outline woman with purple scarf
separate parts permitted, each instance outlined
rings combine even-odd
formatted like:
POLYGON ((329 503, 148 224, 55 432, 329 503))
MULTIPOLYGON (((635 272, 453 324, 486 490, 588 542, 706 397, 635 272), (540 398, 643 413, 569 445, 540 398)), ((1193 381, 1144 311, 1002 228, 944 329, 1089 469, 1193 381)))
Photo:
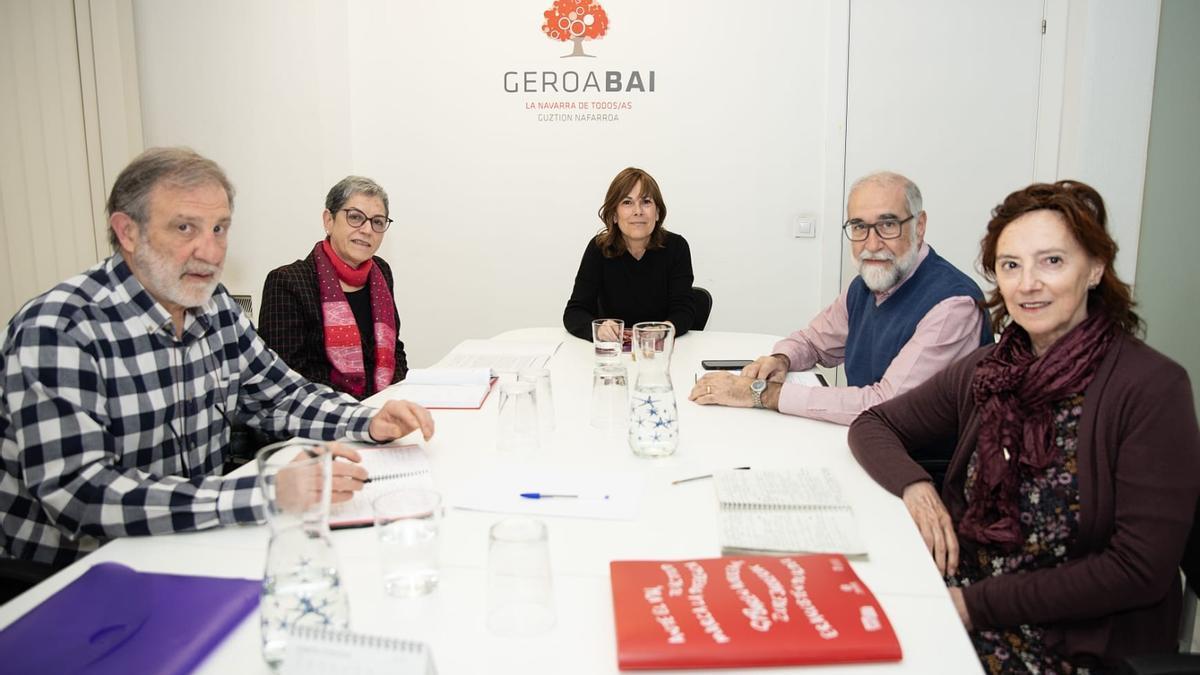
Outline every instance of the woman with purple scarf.
POLYGON ((389 265, 375 255, 390 224, 387 194, 373 179, 350 175, 334 185, 327 195, 322 219, 327 237, 317 242, 307 257, 271 271, 265 281, 258 325, 259 335, 289 366, 308 379, 363 399, 406 377, 407 366, 403 343, 398 339, 399 320, 393 295, 394 281, 389 265))
POLYGON ((1099 193, 1080 182, 1062 181, 1035 185, 1011 194, 994 210, 981 248, 984 273, 996 286, 988 301, 999 342, 982 348, 910 392, 865 412, 850 427, 849 443, 858 461, 878 483, 904 500, 931 553, 985 668, 990 673, 1098 673, 1121 659, 1139 654, 1175 651, 1181 604, 1179 568, 1200 496, 1200 438, 1186 370, 1137 339, 1141 321, 1134 312, 1131 290, 1114 272, 1117 245, 1106 231, 1106 211, 1099 193), (907 449, 941 447, 954 452, 940 497, 907 449))

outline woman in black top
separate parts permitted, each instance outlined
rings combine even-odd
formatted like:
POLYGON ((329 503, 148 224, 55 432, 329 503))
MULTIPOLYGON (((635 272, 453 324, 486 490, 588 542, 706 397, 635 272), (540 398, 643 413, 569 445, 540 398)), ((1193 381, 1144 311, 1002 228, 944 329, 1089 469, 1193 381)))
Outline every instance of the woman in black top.
POLYGON ((694 324, 693 274, 689 247, 684 237, 664 230, 666 207, 656 181, 645 171, 631 167, 623 170, 613 180, 598 214, 604 227, 586 246, 563 317, 564 326, 574 336, 591 341, 591 322, 598 318, 622 318, 627 329, 638 321, 669 321, 675 326, 676 336, 685 334, 694 324))

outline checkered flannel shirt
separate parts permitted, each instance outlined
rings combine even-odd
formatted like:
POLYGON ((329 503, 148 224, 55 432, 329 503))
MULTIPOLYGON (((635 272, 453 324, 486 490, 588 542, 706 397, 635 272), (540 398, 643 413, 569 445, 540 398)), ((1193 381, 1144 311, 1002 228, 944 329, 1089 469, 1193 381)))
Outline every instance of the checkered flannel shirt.
POLYGON ((170 314, 145 291, 119 253, 29 302, 11 320, 0 353, 0 555, 60 564, 70 562, 112 537, 176 532, 260 520, 264 512, 256 477, 220 478, 230 439, 230 422, 240 420, 274 435, 366 440, 371 411, 344 395, 305 380, 265 346, 249 320, 221 285, 203 307, 187 311, 182 339, 176 339, 170 314))

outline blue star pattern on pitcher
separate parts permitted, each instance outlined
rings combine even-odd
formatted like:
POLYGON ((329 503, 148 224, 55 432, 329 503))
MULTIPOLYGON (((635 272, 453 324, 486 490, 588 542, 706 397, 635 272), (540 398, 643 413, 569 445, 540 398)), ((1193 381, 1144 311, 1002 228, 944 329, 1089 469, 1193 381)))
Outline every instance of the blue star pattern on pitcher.
POLYGON ((635 392, 631 401, 631 415, 629 431, 630 443, 650 454, 670 454, 677 442, 678 428, 677 409, 673 390, 667 389, 666 391, 650 392, 635 392))
POLYGON ((296 557, 292 567, 279 573, 264 575, 261 620, 264 641, 271 642, 284 640, 294 625, 310 625, 337 628, 346 628, 348 615, 345 592, 341 585, 339 571, 307 556, 296 557))

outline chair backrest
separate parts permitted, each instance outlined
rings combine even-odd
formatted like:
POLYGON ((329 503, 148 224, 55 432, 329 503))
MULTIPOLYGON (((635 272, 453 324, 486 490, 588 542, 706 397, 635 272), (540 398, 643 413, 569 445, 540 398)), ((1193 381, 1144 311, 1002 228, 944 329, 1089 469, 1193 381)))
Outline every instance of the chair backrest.
POLYGON ((1186 582, 1192 593, 1200 595, 1200 503, 1198 503, 1195 511, 1192 528, 1185 549, 1180 566, 1185 576, 1186 582))
POLYGON ((704 330, 712 310, 713 300, 711 293, 702 287, 695 286, 691 289, 695 299, 695 320, 691 330, 704 330))
POLYGON ((1200 586, 1200 504, 1198 504, 1194 517, 1193 524, 1180 565, 1185 580, 1183 610, 1181 614, 1180 647, 1183 653, 1200 651, 1200 623, 1197 619, 1198 598, 1200 586))

